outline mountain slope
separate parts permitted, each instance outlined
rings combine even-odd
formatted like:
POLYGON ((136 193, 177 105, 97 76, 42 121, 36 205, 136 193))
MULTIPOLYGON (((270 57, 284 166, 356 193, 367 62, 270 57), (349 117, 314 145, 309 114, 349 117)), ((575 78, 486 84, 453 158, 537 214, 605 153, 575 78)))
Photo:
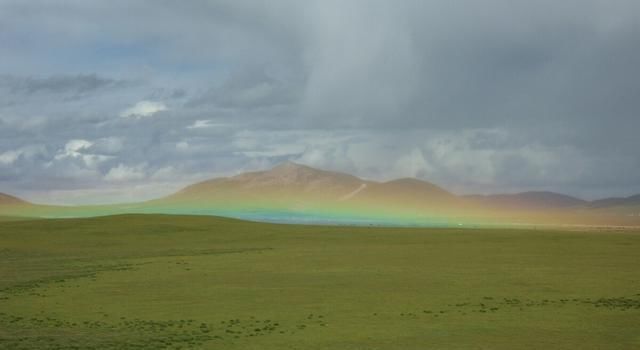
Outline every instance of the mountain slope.
POLYGON ((427 200, 431 199, 446 200, 455 199, 454 195, 439 187, 428 182, 415 179, 400 179, 382 183, 366 180, 347 174, 316 169, 304 165, 288 162, 266 171, 250 172, 226 178, 219 178, 205 181, 189 186, 163 200, 190 200, 194 199, 214 201, 231 194, 256 198, 261 196, 282 195, 297 198, 317 199, 344 202, 380 198, 389 199, 393 197, 405 200, 427 200))
POLYGON ((616 197, 608 198, 592 201, 589 205, 590 208, 600 209, 603 208, 619 207, 628 206, 640 206, 640 195, 636 195, 627 197, 616 197))
POLYGON ((9 195, 4 193, 0 193, 0 206, 11 205, 24 205, 29 203, 25 201, 14 196, 9 195))
POLYGON ((407 178, 383 182, 366 180, 347 174, 316 169, 288 161, 269 170, 245 173, 230 177, 208 180, 189 186, 170 196, 146 203, 145 210, 152 212, 195 213, 225 215, 263 220, 309 218, 330 221, 339 218, 345 222, 376 222, 449 224, 465 222, 474 223, 601 223, 628 222, 628 218, 619 210, 615 212, 595 211, 590 209, 589 202, 574 197, 552 192, 527 192, 512 194, 457 196, 436 185, 417 179, 407 178))
POLYGON ((463 200, 449 192, 435 185, 428 182, 416 179, 406 178, 381 183, 371 182, 348 200, 352 203, 367 203, 389 208, 405 208, 420 211, 441 212, 455 209, 465 205, 463 200))
POLYGON ((284 200, 305 200, 336 201, 357 189, 368 182, 351 175, 321 170, 293 163, 287 162, 266 171, 244 173, 231 177, 208 180, 190 186, 160 201, 184 201, 217 202, 231 200, 235 201, 242 199, 283 201, 284 200))
POLYGON ((33 209, 38 207, 34 205, 17 197, 3 193, 0 193, 0 216, 37 216, 33 214, 33 209))
POLYGON ((484 207, 496 208, 510 210, 550 210, 559 209, 580 208, 586 206, 589 202, 581 199, 566 195, 552 192, 539 191, 539 192, 532 191, 513 194, 477 195, 464 196, 468 199, 484 207))
POLYGON ((464 205, 464 201, 443 189, 428 182, 414 179, 400 179, 382 183, 363 179, 347 174, 316 169, 288 161, 269 170, 246 173, 230 177, 208 180, 187 187, 172 195, 149 203, 155 206, 209 209, 215 212, 226 211, 234 211, 239 213, 274 211, 318 217, 356 217, 361 218, 402 217, 443 216, 445 212, 452 213, 464 205))

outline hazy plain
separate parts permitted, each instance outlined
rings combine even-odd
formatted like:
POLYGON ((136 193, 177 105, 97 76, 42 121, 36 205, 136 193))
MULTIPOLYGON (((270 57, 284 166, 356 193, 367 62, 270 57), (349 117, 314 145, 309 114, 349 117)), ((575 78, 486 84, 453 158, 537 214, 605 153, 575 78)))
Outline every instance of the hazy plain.
POLYGON ((640 231, 575 231, 470 229, 382 228, 264 224, 213 217, 155 215, 121 215, 97 218, 0 222, 0 349, 636 349, 640 344, 640 231))

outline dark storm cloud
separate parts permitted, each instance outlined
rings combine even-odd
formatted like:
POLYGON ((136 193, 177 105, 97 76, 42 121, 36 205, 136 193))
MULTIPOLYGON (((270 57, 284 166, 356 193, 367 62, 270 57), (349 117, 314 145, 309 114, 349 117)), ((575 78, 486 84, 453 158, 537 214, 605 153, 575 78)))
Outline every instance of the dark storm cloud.
POLYGON ((640 59, 640 2, 629 0, 503 1, 292 1, 115 1, 84 2, 8 1, 0 3, 0 91, 0 190, 51 200, 73 196, 73 201, 132 200, 131 193, 147 198, 167 192, 196 179, 270 166, 284 158, 379 179, 413 175, 461 192, 552 190, 588 197, 640 193, 640 137, 640 71, 636 66, 640 59))
POLYGON ((90 93, 102 89, 114 87, 122 87, 127 85, 127 82, 104 78, 100 77, 95 74, 80 74, 72 76, 61 75, 46 77, 20 77, 8 75, 4 75, 0 76, 0 88, 6 89, 13 94, 28 94, 42 93, 65 94, 69 93, 78 95, 90 93))
POLYGON ((187 107, 196 107, 209 105, 224 108, 234 108, 249 109, 263 107, 268 107, 293 104, 299 99, 299 90, 302 86, 295 84, 291 81, 281 81, 269 75, 263 70, 257 70, 255 69, 236 72, 222 84, 217 87, 209 89, 201 95, 194 98, 187 103, 187 107))

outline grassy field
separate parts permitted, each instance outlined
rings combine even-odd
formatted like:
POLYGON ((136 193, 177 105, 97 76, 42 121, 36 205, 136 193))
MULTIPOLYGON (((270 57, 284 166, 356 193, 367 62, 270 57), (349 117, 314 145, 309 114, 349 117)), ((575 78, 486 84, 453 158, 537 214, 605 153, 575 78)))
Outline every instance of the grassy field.
POLYGON ((518 230, 430 229, 298 226, 255 223, 209 217, 126 215, 99 218, 0 222, 0 349, 437 349, 640 349, 640 232, 586 232, 518 230))

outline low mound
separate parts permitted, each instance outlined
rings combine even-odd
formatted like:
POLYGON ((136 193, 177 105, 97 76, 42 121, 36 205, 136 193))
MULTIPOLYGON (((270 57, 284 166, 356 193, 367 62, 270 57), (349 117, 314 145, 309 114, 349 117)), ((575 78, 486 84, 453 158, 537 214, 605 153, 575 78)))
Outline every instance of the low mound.
POLYGON ((28 204, 27 202, 16 197, 4 193, 0 193, 0 205, 15 205, 28 204))

